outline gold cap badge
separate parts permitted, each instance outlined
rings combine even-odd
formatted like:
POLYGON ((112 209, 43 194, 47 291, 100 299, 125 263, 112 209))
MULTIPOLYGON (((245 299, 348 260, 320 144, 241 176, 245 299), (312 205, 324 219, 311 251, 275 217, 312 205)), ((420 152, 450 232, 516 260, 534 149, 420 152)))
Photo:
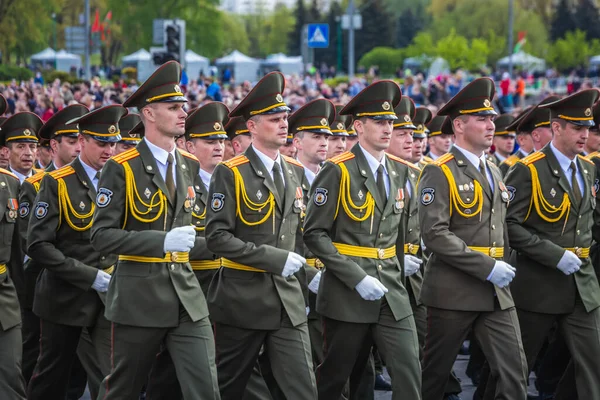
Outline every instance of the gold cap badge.
POLYGON ((114 134, 117 130, 116 126, 115 125, 111 125, 108 129, 108 131, 110 134, 114 134))
POLYGON ((484 107, 490 107, 491 105, 490 101, 487 99, 485 99, 483 103, 484 107))
POLYGON ((411 122, 411 120, 409 116, 407 115, 404 116, 404 121, 407 122, 411 122))
POLYGON ((276 97, 276 101, 279 103, 283 102, 283 98, 281 94, 277 94, 276 97))
POLYGON ((385 101, 382 105, 382 108, 386 111, 390 110, 391 107, 389 102, 385 101))
POLYGON ((181 89, 179 85, 175 85, 174 87, 174 91, 177 93, 182 93, 181 89))
POLYGON ((23 132, 24 135, 26 136, 30 136, 32 133, 29 129, 25 129, 23 132))
POLYGON ((341 122, 337 124, 337 129, 339 130, 343 130, 344 128, 344 124, 342 124, 341 122))
POLYGON ((323 126, 327 126, 328 124, 328 120, 326 118, 322 118, 320 121, 321 125, 323 126))
POLYGON ((221 129, 221 124, 217 122, 216 122, 213 127, 214 130, 216 131, 220 131, 221 129))
POLYGON ((591 108, 587 108, 585 111, 585 116, 589 117, 590 115, 591 117, 592 113, 591 108))

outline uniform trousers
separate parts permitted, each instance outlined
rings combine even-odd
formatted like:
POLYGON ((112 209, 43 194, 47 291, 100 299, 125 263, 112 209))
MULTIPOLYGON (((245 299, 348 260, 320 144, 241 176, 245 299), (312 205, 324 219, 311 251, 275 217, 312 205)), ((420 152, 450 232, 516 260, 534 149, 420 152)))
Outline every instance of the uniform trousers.
POLYGON ((325 348, 325 359, 316 371, 319 400, 338 399, 341 395, 348 379, 350 380, 350 393, 356 393, 363 377, 373 344, 376 344, 392 379, 393 399, 420 399, 421 376, 420 369, 418 340, 415 323, 412 316, 396 321, 388 304, 384 299, 381 303, 379 319, 377 323, 352 323, 323 317, 323 324, 325 348))
POLYGON ((22 349, 21 345, 22 341, 21 324, 4 330, 0 326, 0 397, 4 400, 25 400, 25 385, 21 371, 22 349))
POLYGON ((449 375, 461 345, 471 329, 479 342, 488 361, 493 375, 498 377, 498 388, 494 395, 496 400, 525 400, 527 396, 527 367, 516 310, 514 308, 484 312, 448 310, 428 306, 428 328, 423 365, 423 400, 439 400, 443 398, 449 375))
POLYGON ((157 328, 126 325, 112 322, 112 349, 111 354, 112 362, 110 375, 106 376, 101 384, 98 399, 105 400, 138 400, 142 386, 146 383, 151 369, 162 343, 166 346, 173 361, 184 399, 199 400, 220 400, 215 359, 214 340, 208 317, 193 322, 186 310, 180 306, 179 326, 170 328, 157 328))

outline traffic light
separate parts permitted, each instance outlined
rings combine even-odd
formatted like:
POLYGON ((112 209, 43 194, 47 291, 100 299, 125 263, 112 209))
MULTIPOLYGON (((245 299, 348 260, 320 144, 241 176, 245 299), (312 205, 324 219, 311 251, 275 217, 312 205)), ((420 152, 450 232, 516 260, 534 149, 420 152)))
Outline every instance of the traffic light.
POLYGON ((164 28, 164 33, 166 53, 164 62, 173 60, 181 62, 182 44, 182 30, 175 20, 171 23, 165 23, 164 28))
POLYGON ((154 39, 156 44, 161 44, 161 47, 151 47, 150 52, 154 65, 158 66, 173 60, 177 61, 185 66, 184 54, 185 56, 185 20, 175 19, 173 20, 156 20, 154 24, 154 39))

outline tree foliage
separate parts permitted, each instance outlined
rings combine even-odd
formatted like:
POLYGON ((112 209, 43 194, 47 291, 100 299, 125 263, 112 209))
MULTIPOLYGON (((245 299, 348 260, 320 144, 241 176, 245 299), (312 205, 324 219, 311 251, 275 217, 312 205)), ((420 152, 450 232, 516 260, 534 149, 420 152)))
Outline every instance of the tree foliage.
POLYGON ((582 66, 587 66, 590 57, 595 55, 600 54, 600 40, 594 39, 590 41, 586 40, 586 33, 580 30, 573 32, 569 32, 565 33, 565 37, 556 40, 550 48, 548 56, 548 61, 561 70, 565 70, 582 66))

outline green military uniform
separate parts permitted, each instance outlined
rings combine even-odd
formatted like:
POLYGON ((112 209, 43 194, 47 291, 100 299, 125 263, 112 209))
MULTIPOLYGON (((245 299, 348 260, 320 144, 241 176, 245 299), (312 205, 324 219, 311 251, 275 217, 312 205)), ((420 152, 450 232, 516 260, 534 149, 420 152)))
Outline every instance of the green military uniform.
MULTIPOLYGON (((194 182, 199 170, 198 160, 190 154, 174 148, 169 152, 148 141, 149 126, 145 126, 145 139, 135 148, 120 154, 107 162, 100 180, 92 230, 92 243, 99 251, 120 254, 106 297, 106 317, 112 324, 112 370, 102 383, 99 399, 137 399, 161 344, 165 344, 174 362, 185 398, 219 399, 215 364, 214 345, 204 295, 189 263, 189 252, 165 251, 165 239, 173 228, 191 225, 195 197, 194 182), (168 189, 173 186, 174 194, 168 189)), ((177 62, 168 62, 162 66, 123 104, 127 107, 135 106, 139 109, 158 102, 179 103, 186 101, 178 85, 182 68, 177 62)), ((194 242, 199 251, 205 247, 205 241, 198 236, 194 242)))
MULTIPOLYGON (((484 161, 482 153, 478 156, 461 149, 455 144, 449 153, 424 168, 418 186, 420 201, 419 214, 422 238, 426 247, 432 254, 426 265, 420 300, 428 307, 428 328, 423 367, 423 400, 439 400, 443 395, 446 382, 460 346, 471 329, 484 352, 494 374, 500 377, 501 384, 495 394, 496 398, 525 400, 527 392, 525 360, 514 305, 509 288, 496 286, 489 281, 497 267, 497 259, 501 261, 508 246, 504 222, 509 195, 502 181, 501 173, 492 163, 484 161), (473 158, 485 166, 485 177, 474 164, 473 158)), ((470 83, 439 111, 440 116, 448 115, 445 125, 451 127, 451 121, 461 115, 496 115, 490 103, 494 93, 494 82, 487 78, 481 78, 470 83)))
MULTIPOLYGON (((306 318, 305 303, 300 283, 295 275, 281 276, 289 256, 296 249, 295 238, 300 225, 300 218, 303 207, 302 200, 301 178, 304 174, 301 164, 290 158, 278 155, 275 161, 266 155, 262 156, 254 144, 242 154, 217 166, 214 172, 209 193, 210 207, 207 211, 205 232, 209 249, 222 258, 222 266, 211 282, 207 299, 212 319, 215 323, 215 338, 218 355, 219 385, 223 399, 241 399, 261 348, 264 344, 278 386, 288 399, 314 399, 316 393, 306 318), (273 163, 269 168, 265 163, 273 163)), ((289 111, 283 100, 284 78, 279 72, 267 74, 229 116, 242 116, 247 120, 257 115, 266 118, 289 111)))
MULTIPOLYGON (((29 382, 39 355, 40 319, 33 311, 33 302, 36 282, 43 265, 27 257, 24 264, 25 292, 21 303, 23 322, 23 374, 26 383, 29 382)), ((33 205, 43 177, 48 172, 55 171, 55 165, 52 161, 43 172, 38 173, 27 179, 22 183, 19 194, 19 215, 18 226, 21 244, 24 250, 27 246, 27 231, 33 205)), ((42 141, 48 142, 53 138, 60 135, 71 136, 78 136, 77 124, 66 124, 71 120, 87 113, 88 109, 82 105, 71 105, 56 113, 43 125, 38 134, 42 141)))
MULTIPOLYGON (((398 260, 395 246, 399 235, 404 242, 405 223, 402 218, 404 203, 403 195, 409 167, 403 160, 387 155, 378 162, 359 145, 355 145, 351 150, 328 161, 317 176, 311 188, 304 230, 304 239, 307 246, 323 263, 324 267, 317 297, 317 311, 324 317, 325 361, 317 368, 319 400, 339 398, 346 382, 350 377, 350 393, 355 392, 373 345, 376 344, 392 376, 393 398, 420 399, 420 376, 418 356, 418 341, 407 292, 402 282, 402 260, 398 260), (379 286, 383 284, 388 291, 383 297, 358 294, 365 283, 379 286), (376 181, 368 156, 379 164, 376 181)), ((401 92, 393 81, 379 81, 366 88, 349 102, 340 113, 352 115, 356 118, 396 119, 393 108, 400 102, 401 92)), ((391 125, 387 133, 391 135, 391 125)))
MULTIPOLYGON (((335 106, 327 99, 318 99, 306 104, 291 115, 289 119, 289 131, 293 136, 300 132, 311 134, 315 133, 328 136, 334 132, 347 134, 347 125, 352 120, 347 116, 338 114, 337 111, 341 110, 342 106, 335 106)), ((323 334, 321 318, 316 309, 316 294, 306 288, 304 293, 307 297, 309 310, 308 317, 308 328, 310 337, 313 361, 316 367, 324 360, 323 347, 323 334)), ((311 283, 323 266, 322 262, 314 256, 304 244, 301 230, 299 230, 296 239, 297 252, 305 257, 307 261, 305 285, 311 283)), ((302 175, 303 206, 307 204, 311 183, 307 177, 308 171, 302 175)), ((303 225, 305 209, 301 212, 303 225)))
MULTIPOLYGON (((558 150, 554 144, 556 139, 541 150, 523 159, 509 170, 506 180, 511 196, 507 220, 511 247, 515 250, 512 262, 517 268, 517 274, 512 286, 523 337, 523 343, 529 366, 531 368, 552 325, 557 322, 574 360, 577 389, 580 398, 600 398, 600 287, 589 257, 589 249, 593 240, 592 231, 598 219, 595 188, 596 170, 593 163, 580 156, 572 160, 558 150), (568 256, 581 262, 579 268, 564 267, 568 256), (566 253, 573 252, 576 257, 566 253)), ((590 89, 539 107, 550 110, 552 120, 558 118, 575 125, 593 126, 592 105, 598 98, 598 90, 590 89)))
MULTIPOLYGON (((432 119, 432 114, 430 110, 426 107, 417 107, 415 113, 415 117, 413 118, 413 122, 416 127, 413 131, 413 139, 426 140, 430 132, 428 125, 432 119)), ((427 157, 422 156, 420 160, 416 164, 420 169, 425 168, 423 167, 432 161, 427 157)))
MULTIPOLYGON (((43 267, 36 284, 33 306, 33 312, 40 317, 40 354, 28 387, 28 399, 63 398, 66 394, 69 381, 69 372, 76 356, 77 348, 82 331, 85 327, 94 344, 86 349, 94 354, 80 354, 80 358, 90 377, 96 375, 94 388, 96 392, 102 375, 109 373, 110 337, 110 326, 104 317, 103 294, 92 289, 100 269, 111 274, 117 256, 103 252, 95 251, 90 241, 90 232, 96 197, 97 171, 84 163, 81 156, 68 165, 46 174, 42 179, 35 203, 31 210, 35 218, 30 218, 27 234, 28 254, 34 261, 43 267)), ((107 142, 118 140, 113 134, 118 129, 118 120, 128 111, 120 106, 108 106, 83 115, 69 122, 78 126, 81 133, 86 133, 98 141, 107 142)))
MULTIPOLYGON (((515 118, 510 114, 502 114, 494 120, 495 129, 494 136, 503 137, 509 137, 516 138, 516 134, 514 130, 508 130, 507 127, 513 122, 515 118)), ((500 166, 502 162, 508 159, 500 156, 496 150, 491 156, 492 160, 491 160, 496 166, 500 166)))
MULTIPOLYGON (((21 316, 17 292, 11 276, 14 270, 22 269, 22 258, 11 260, 14 255, 22 253, 16 226, 18 209, 18 195, 20 183, 17 176, 4 169, 0 169, 0 210, 3 241, 1 247, 0 270, 0 394, 8 400, 25 400, 25 384, 21 372, 21 365, 22 351, 21 316)), ((32 128, 39 129, 41 123, 18 114, 10 118, 15 122, 29 122, 32 128)), ((0 140, 4 146, 8 130, 3 129, 4 124, 10 120, 4 119, 0 124, 0 140)), ((7 103, 4 97, 0 94, 0 116, 7 110, 7 103)))

